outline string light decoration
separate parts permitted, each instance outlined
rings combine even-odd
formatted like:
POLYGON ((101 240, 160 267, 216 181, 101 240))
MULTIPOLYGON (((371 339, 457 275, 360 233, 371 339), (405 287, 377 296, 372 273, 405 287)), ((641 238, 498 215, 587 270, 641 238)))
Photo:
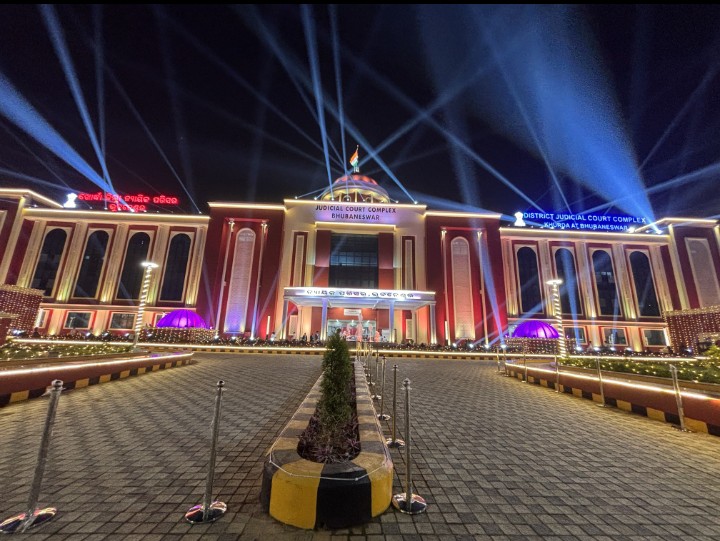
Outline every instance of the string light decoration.
POLYGON ((709 334, 720 333, 720 305, 716 305, 703 308, 672 311, 664 313, 664 318, 668 327, 670 341, 672 346, 677 350, 691 348, 697 351, 699 344, 699 339, 701 334, 709 334))
POLYGON ((552 289, 552 298, 553 314, 555 319, 558 332, 557 345, 558 353, 561 358, 567 358, 567 345, 565 340, 565 336, 562 317, 562 312, 559 291, 559 285, 563 283, 561 279, 552 279, 546 282, 552 289))
POLYGON ((210 342, 215 338, 216 330, 197 327, 187 327, 183 328, 177 327, 156 327, 151 329, 143 329, 141 332, 141 340, 145 342, 153 342, 173 344, 188 343, 197 343, 210 342))
POLYGON ((558 346, 559 340, 554 338, 525 338, 507 337, 505 341, 508 353, 515 352, 520 352, 524 351, 533 354, 542 354, 555 355, 558 351, 558 346))
POLYGON ((136 319, 134 331, 133 345, 136 346, 139 338, 142 327, 142 322, 149 289, 152 270, 158 267, 157 263, 146 261, 141 264, 144 268, 143 282, 141 292, 136 319))
POLYGON ((0 312, 11 314, 16 316, 10 324, 10 329, 15 331, 28 332, 32 331, 43 299, 44 291, 38 289, 28 288, 12 285, 4 284, 0 286, 0 312))

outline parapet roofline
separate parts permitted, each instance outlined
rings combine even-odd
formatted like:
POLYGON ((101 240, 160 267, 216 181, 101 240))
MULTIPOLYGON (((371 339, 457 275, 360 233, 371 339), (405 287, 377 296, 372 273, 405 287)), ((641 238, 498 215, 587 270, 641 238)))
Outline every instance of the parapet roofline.
POLYGON ((646 225, 637 228, 635 232, 643 232, 648 229, 652 229, 666 225, 691 225, 699 227, 713 227, 719 224, 717 219, 699 218, 674 217, 670 218, 666 217, 646 225))
POLYGON ((24 196, 28 196, 32 199, 46 204, 49 206, 60 209, 64 207, 61 204, 45 196, 38 194, 38 193, 28 189, 0 188, 0 197, 4 195, 9 196, 14 196, 18 198, 24 196))

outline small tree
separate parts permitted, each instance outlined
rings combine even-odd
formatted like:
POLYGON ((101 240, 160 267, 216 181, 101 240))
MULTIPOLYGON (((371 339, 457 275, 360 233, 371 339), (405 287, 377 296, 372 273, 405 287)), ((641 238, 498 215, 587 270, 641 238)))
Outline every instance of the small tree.
POLYGON ((352 410, 350 398, 350 388, 353 371, 349 350, 346 342, 337 331, 328 340, 323 359, 323 379, 321 383, 321 396, 318 402, 318 410, 322 437, 331 446, 341 438, 345 427, 352 417, 352 410))

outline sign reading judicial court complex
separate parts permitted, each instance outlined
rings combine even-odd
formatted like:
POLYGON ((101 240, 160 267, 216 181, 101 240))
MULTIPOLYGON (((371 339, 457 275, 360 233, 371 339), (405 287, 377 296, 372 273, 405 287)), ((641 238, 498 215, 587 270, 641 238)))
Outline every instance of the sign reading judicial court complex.
POLYGON ((327 203, 323 202, 316 205, 314 209, 316 220, 326 222, 348 222, 378 224, 394 224, 398 222, 399 214, 402 214, 403 209, 393 205, 381 205, 349 203, 327 203))

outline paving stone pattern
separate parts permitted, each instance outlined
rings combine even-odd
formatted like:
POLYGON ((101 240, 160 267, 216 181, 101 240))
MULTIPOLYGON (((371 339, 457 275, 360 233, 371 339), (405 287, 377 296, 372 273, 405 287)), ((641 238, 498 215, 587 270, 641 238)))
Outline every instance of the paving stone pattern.
MULTIPOLYGON (((412 451, 414 490, 428 501, 427 513, 410 517, 392 509, 366 525, 335 531, 305 531, 281 524, 263 513, 258 502, 262 464, 266 451, 320 374, 320 357, 280 355, 200 355, 196 364, 69 392, 61 397, 40 504, 59 507, 57 518, 23 538, 57 540, 254 540, 350 540, 475 539, 520 540, 720 540, 720 437, 680 432, 663 423, 497 375, 495 363, 485 361, 388 359, 385 410, 391 406, 391 366, 398 363, 399 380, 411 378, 412 451), (228 505, 228 513, 213 525, 189 525, 182 520, 186 510, 203 500, 215 386, 218 379, 226 380, 214 494, 228 505)), ((48 400, 36 399, 0 408, 0 521, 25 509, 48 400)), ((405 490, 404 451, 392 451, 396 467, 395 494, 405 490)), ((401 393, 398 426, 402 437, 405 427, 401 393)))

